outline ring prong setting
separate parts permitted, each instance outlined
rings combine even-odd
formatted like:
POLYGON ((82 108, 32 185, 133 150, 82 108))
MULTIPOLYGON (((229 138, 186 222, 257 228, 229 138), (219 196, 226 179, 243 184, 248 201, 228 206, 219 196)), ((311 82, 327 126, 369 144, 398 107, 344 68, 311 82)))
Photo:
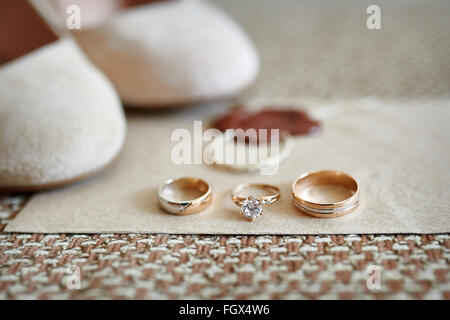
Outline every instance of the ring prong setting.
POLYGON ((245 183, 239 185, 233 189, 231 197, 234 204, 240 207, 240 215, 245 217, 248 220, 253 222, 260 216, 264 215, 263 206, 271 205, 280 199, 280 189, 275 186, 267 184, 259 184, 245 183), (247 197, 238 195, 245 189, 259 189, 265 191, 268 195, 261 196, 256 198, 251 195, 247 197))
POLYGON ((263 211, 261 202, 257 199, 256 199, 251 196, 248 197, 248 198, 243 201, 242 200, 241 211, 241 215, 245 217, 249 220, 253 222, 254 222, 256 218, 262 215, 263 215, 263 211))

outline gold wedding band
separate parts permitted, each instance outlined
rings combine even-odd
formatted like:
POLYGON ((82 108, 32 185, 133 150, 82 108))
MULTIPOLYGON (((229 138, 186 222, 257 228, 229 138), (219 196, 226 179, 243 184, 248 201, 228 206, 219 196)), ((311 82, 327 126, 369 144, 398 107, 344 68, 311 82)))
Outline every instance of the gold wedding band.
POLYGON ((207 182, 201 179, 188 177, 176 179, 169 179, 160 186, 158 194, 160 206, 166 211, 172 214, 179 215, 188 215, 200 212, 205 209, 211 204, 212 198, 212 188, 207 182))
POLYGON ((270 205, 277 201, 280 197, 280 192, 279 188, 271 185, 265 184, 239 184, 232 192, 232 200, 235 204, 241 208, 241 215, 249 220, 254 221, 258 217, 264 214, 263 211, 262 206, 266 205, 270 205), (246 197, 238 195, 246 189, 257 189, 271 193, 269 195, 257 197, 250 195, 246 197))
POLYGON ((317 172, 305 174, 296 179, 292 186, 292 192, 294 204, 297 210, 308 215, 319 218, 332 218, 342 216, 352 212, 359 206, 359 187, 357 182, 350 176, 344 173, 336 171, 320 171, 317 172))

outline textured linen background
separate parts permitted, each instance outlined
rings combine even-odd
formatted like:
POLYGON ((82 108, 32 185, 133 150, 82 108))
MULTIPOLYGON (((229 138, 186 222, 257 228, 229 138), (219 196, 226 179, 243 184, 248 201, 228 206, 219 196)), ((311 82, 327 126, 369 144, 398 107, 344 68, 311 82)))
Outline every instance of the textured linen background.
POLYGON ((204 166, 174 166, 170 160, 170 151, 175 144, 169 140, 173 129, 182 127, 192 129, 194 120, 210 120, 225 110, 226 105, 214 105, 177 112, 129 114, 129 131, 126 147, 116 163, 104 173, 87 181, 61 189, 35 195, 20 214, 6 226, 6 231, 45 232, 124 232, 220 234, 297 234, 358 233, 434 233, 450 231, 449 180, 450 161, 448 120, 450 116, 450 3, 446 1, 378 1, 382 11, 382 30, 369 31, 366 27, 366 9, 370 2, 296 1, 215 1, 239 21, 254 40, 262 59, 262 72, 257 84, 242 98, 252 109, 274 103, 302 105, 323 121, 323 130, 318 136, 296 139, 294 153, 281 165, 279 174, 269 177, 229 173, 204 166), (299 215, 291 205, 290 184, 300 173, 321 169, 336 169, 350 173, 361 183, 361 207, 353 215, 326 221, 299 215), (160 211, 156 199, 156 188, 167 178, 187 175, 203 177, 213 185, 215 198, 212 206, 200 214, 187 217, 170 216, 160 211), (231 189, 239 182, 262 181, 279 185, 283 191, 280 202, 269 208, 265 216, 253 224, 243 220, 229 198, 231 189))

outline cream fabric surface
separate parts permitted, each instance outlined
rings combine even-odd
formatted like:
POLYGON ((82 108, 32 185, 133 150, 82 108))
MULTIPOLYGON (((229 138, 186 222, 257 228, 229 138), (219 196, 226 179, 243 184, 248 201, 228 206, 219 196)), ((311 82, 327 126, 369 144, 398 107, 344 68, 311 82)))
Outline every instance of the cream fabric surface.
POLYGON ((224 112, 225 104, 163 113, 129 114, 129 132, 125 149, 114 166, 95 178, 66 188, 35 195, 22 212, 7 226, 6 231, 46 232, 115 232, 235 234, 424 233, 450 232, 449 178, 450 162, 448 121, 450 117, 450 3, 446 1, 379 1, 382 12, 382 30, 368 31, 365 25, 368 2, 294 1, 247 0, 243 1, 215 1, 240 23, 253 39, 260 53, 262 72, 257 84, 243 99, 254 109, 272 103, 291 103, 308 109, 314 116, 323 120, 323 130, 318 136, 295 139, 295 150, 281 166, 278 174, 274 176, 235 174, 202 165, 176 166, 170 160, 170 152, 175 143, 170 141, 171 132, 178 127, 192 130, 194 120, 209 121, 224 112), (341 170, 354 176, 361 185, 361 206, 355 213, 341 218, 325 220, 311 218, 297 213, 291 203, 290 185, 300 173, 323 169, 341 170), (168 177, 200 176, 212 184, 214 191, 213 206, 200 214, 182 217, 168 215, 159 208, 156 196, 158 185, 168 177), (240 182, 264 182, 278 185, 282 190, 282 199, 266 210, 265 216, 252 223, 242 219, 230 199, 230 190, 240 182))
POLYGON ((181 127, 192 129, 194 120, 205 117, 205 110, 189 110, 183 113, 146 116, 138 115, 129 116, 127 143, 115 166, 93 179, 62 189, 36 195, 16 218, 7 226, 6 231, 40 232, 134 232, 231 234, 364 233, 429 233, 450 231, 450 217, 448 176, 450 159, 448 150, 450 106, 447 102, 430 101, 423 103, 396 105, 385 103, 376 105, 373 110, 336 116, 324 121, 324 130, 319 136, 295 140, 295 152, 282 164, 276 176, 265 176, 231 173, 202 165, 173 165, 170 158, 171 149, 177 143, 169 141, 172 131, 181 127), (322 169, 341 170, 354 176, 361 185, 361 206, 355 213, 341 218, 323 220, 311 218, 297 213, 291 203, 290 187, 294 179, 302 173, 322 169), (157 187, 169 177, 187 176, 203 177, 212 185, 214 192, 213 206, 201 213, 190 216, 175 216, 164 213, 158 206, 157 187), (282 199, 266 210, 266 214, 252 224, 240 217, 238 208, 231 202, 230 193, 237 183, 254 181, 275 184, 282 189, 282 199))
POLYGON ((423 0, 382 0, 378 1, 366 0, 341 1, 327 0, 285 0, 281 2, 269 0, 254 0, 234 1, 214 0, 242 25, 255 43, 261 58, 261 74, 246 101, 256 106, 262 103, 283 102, 305 102, 305 99, 342 99, 378 96, 382 98, 415 97, 442 95, 450 96, 450 2, 446 0, 427 1, 423 0), (368 30, 366 20, 369 16, 366 12, 368 5, 377 4, 381 10, 381 30, 368 30))

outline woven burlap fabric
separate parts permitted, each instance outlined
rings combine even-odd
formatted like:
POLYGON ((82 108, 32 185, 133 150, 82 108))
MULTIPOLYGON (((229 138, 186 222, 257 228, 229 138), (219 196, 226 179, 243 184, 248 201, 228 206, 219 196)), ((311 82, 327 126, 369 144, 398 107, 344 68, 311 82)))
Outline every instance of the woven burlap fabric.
MULTIPOLYGON (((10 234, 0 233, 0 299, 348 299, 450 299, 450 283, 448 279, 450 251, 450 235, 353 235, 341 236, 333 235, 311 236, 212 236, 122 235, 105 234, 95 235, 72 235, 10 234), (378 266, 381 278, 380 289, 372 290, 367 288, 368 270, 369 266, 378 266), (75 270, 80 270, 80 289, 69 289, 67 285, 75 270)), ((26 196, 2 197, 0 199, 0 229, 18 213, 26 200, 26 196)))

